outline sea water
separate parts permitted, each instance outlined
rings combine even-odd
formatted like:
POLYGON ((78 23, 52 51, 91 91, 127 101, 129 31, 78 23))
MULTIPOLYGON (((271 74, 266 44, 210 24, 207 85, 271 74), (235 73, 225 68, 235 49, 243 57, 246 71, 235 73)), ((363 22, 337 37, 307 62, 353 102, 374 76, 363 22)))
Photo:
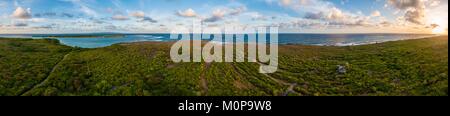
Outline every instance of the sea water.
MULTIPOLYGON (((306 45, 329 46, 346 46, 361 45, 379 43, 390 41, 396 41, 410 39, 416 39, 430 37, 437 35, 423 34, 278 34, 278 44, 297 44, 306 45)), ((65 37, 56 38, 63 44, 70 46, 86 48, 95 48, 104 47, 119 43, 141 42, 144 41, 162 42, 177 41, 170 38, 170 34, 124 34, 123 36, 111 37, 106 36, 102 37, 98 35, 94 35, 100 37, 79 37, 75 38, 65 37)), ((54 36, 47 34, 26 34, 24 35, 0 35, 0 37, 9 38, 28 38, 41 39, 50 36, 54 36)), ((220 41, 216 43, 233 43, 231 42, 220 41)), ((245 40, 247 37, 245 35, 245 40)))

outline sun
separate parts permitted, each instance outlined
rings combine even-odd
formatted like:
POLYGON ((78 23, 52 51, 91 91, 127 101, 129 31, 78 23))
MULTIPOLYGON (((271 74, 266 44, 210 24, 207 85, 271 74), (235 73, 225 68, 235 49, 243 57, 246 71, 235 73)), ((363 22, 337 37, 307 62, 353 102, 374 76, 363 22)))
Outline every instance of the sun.
POLYGON ((448 32, 448 17, 447 12, 438 10, 434 10, 429 12, 428 13, 427 17, 426 21, 427 21, 426 23, 432 27, 430 31, 431 31, 432 34, 447 34, 448 32))
POLYGON ((430 21, 432 28, 431 30, 432 34, 447 34, 448 30, 447 29, 448 25, 447 27, 448 22, 445 19, 445 21, 441 19, 443 18, 438 17, 440 18, 435 18, 431 20, 430 21))
POLYGON ((435 34, 446 34, 447 32, 448 31, 444 28, 442 27, 438 27, 433 29, 432 28, 432 33, 435 34))

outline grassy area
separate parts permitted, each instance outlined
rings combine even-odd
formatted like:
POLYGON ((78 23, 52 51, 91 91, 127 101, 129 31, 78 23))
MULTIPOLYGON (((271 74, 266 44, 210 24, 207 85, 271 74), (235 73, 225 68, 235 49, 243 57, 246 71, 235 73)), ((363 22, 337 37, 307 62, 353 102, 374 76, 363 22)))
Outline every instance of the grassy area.
POLYGON ((73 49, 70 47, 60 45, 57 40, 43 39, 39 40, 23 39, 0 39, 0 95, 5 95, 12 96, 19 95, 25 91, 26 91, 42 81, 47 77, 53 66, 57 64, 62 58, 65 54, 69 53, 73 49))
POLYGON ((109 47, 93 49, 76 49, 61 45, 55 40, 0 39, 0 95, 53 96, 142 96, 166 96, 170 95, 181 96, 278 96, 282 95, 299 96, 332 96, 367 95, 371 96, 388 95, 427 95, 448 96, 448 36, 425 39, 409 40, 369 45, 341 47, 329 47, 294 45, 280 45, 279 54, 280 71, 267 75, 258 73, 259 64, 255 63, 172 63, 169 54, 171 43, 146 42, 127 44, 117 44, 109 47), (346 67, 346 73, 338 73, 337 65, 346 67))

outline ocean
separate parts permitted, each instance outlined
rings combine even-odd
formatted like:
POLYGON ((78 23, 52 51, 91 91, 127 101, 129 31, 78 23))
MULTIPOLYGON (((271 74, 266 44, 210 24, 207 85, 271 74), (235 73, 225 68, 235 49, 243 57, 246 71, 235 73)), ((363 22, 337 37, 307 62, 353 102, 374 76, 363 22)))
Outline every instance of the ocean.
MULTIPOLYGON (((299 44, 304 45, 327 46, 349 46, 370 44, 379 43, 390 41, 394 41, 410 39, 415 39, 435 36, 437 35, 423 34, 278 34, 278 44, 299 44)), ((104 47, 119 43, 137 42, 146 41, 155 41, 162 42, 177 41, 170 38, 170 34, 112 34, 114 35, 121 35, 119 36, 110 36, 111 34, 88 34, 90 35, 82 34, 20 34, 22 35, 14 34, 4 34, 0 36, 1 37, 8 38, 29 38, 40 39, 48 37, 56 38, 63 44, 70 46, 75 46, 83 48, 95 48, 104 47), (73 37, 75 36, 81 36, 79 37, 73 37)), ((224 43, 231 43, 229 42, 221 41, 224 43)), ((245 36, 246 41, 247 36, 245 36)))

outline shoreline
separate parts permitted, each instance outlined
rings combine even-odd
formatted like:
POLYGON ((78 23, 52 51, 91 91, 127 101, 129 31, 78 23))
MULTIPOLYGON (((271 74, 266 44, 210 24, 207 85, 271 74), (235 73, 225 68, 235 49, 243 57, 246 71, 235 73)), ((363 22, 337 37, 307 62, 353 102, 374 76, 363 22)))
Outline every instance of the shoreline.
MULTIPOLYGON (((389 42, 393 42, 409 40, 424 39, 439 37, 443 37, 447 36, 448 38, 448 35, 429 35, 431 36, 413 38, 405 39, 392 40, 382 41, 371 42, 353 43, 345 43, 325 44, 312 44, 292 43, 280 43, 279 46, 287 46, 291 45, 302 46, 309 46, 328 47, 343 47, 362 46, 369 45, 380 44, 389 42)), ((58 40, 60 44, 72 47, 77 47, 85 49, 91 49, 109 47, 117 44, 120 45, 138 43, 172 43, 176 42, 176 40, 170 41, 165 41, 161 40, 155 41, 157 40, 149 41, 141 41, 129 42, 125 42, 115 43, 108 46, 98 47, 91 47, 93 48, 87 47, 82 47, 69 45, 62 42, 58 38, 66 39, 67 38, 73 38, 71 37, 48 37, 36 38, 30 37, 32 38, 26 37, 23 38, 19 37, 0 37, 0 39, 53 39, 58 40)), ((228 42, 218 42, 212 41, 212 43, 219 44, 231 44, 228 42)), ((210 40, 202 40, 202 42, 210 42, 210 40)), ((79 37, 81 38, 77 38, 77 39, 81 39, 84 37, 79 37)), ((244 43, 247 44, 249 43, 244 43)))
MULTIPOLYGON (((403 39, 387 41, 377 42, 364 43, 360 44, 344 45, 343 46, 337 45, 316 44, 309 44, 291 43, 284 43, 278 45, 280 46, 292 46, 290 45, 299 46, 307 46, 326 47, 345 47, 362 46, 371 45, 387 43, 392 42, 406 41, 411 40, 426 39, 442 37, 447 37, 448 39, 448 35, 436 35, 434 36, 422 37, 407 39, 403 39)), ((177 41, 138 41, 136 42, 127 42, 117 43, 115 44, 122 45, 140 44, 142 43, 173 43, 177 41)), ((214 41, 211 43, 220 44, 231 44, 228 42, 214 42, 214 41)), ((207 40, 202 40, 202 43, 206 42, 210 42, 207 40)), ((246 45, 249 43, 245 43, 246 45)), ((235 44, 234 42, 233 44, 235 44)), ((340 44, 339 42, 338 44, 340 44)), ((113 45, 115 45, 114 43, 113 45)), ((106 47, 108 47, 107 45, 106 47)))

